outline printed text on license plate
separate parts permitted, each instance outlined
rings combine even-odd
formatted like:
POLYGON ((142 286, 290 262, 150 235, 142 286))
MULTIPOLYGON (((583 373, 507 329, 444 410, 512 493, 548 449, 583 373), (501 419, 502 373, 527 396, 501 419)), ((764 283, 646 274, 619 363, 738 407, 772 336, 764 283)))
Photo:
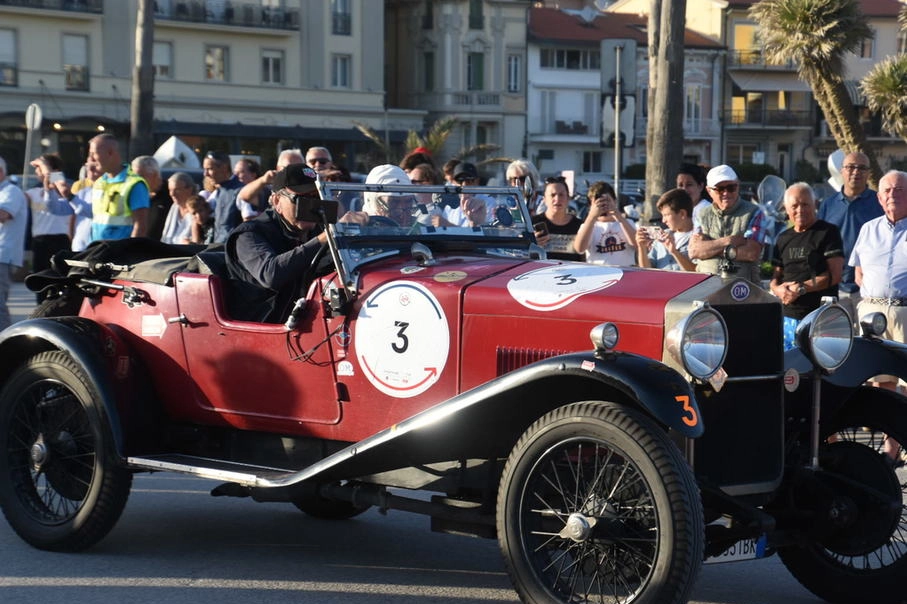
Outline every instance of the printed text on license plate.
POLYGON ((705 564, 711 564, 754 559, 765 557, 766 539, 764 535, 756 539, 746 539, 739 541, 720 554, 710 557, 705 560, 705 564))

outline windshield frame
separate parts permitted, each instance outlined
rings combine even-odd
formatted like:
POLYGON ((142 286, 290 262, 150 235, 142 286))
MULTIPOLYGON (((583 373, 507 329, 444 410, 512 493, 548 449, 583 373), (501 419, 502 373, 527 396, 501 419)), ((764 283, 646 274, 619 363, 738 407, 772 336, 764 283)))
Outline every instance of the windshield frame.
MULTIPOLYGON (((423 262, 430 262, 433 252, 464 252, 525 259, 546 257, 544 250, 537 244, 532 226, 532 219, 521 190, 515 187, 453 186, 341 183, 319 181, 318 188, 322 199, 339 200, 341 205, 338 215, 342 220, 327 227, 328 245, 344 287, 351 298, 358 295, 358 275, 362 266, 380 259, 411 252, 423 262), (342 222, 343 214, 351 209, 343 201, 357 195, 362 198, 368 193, 398 193, 406 195, 429 194, 445 194, 449 195, 472 194, 502 201, 494 207, 496 212, 501 204, 508 208, 510 217, 513 221, 511 225, 497 225, 437 227, 416 224, 404 227, 380 226, 363 227, 356 223, 342 222), (423 250, 429 251, 427 259, 423 250)), ((361 211, 361 205, 353 202, 353 211, 361 211)), ((430 214, 422 214, 421 220, 426 220, 430 214)))

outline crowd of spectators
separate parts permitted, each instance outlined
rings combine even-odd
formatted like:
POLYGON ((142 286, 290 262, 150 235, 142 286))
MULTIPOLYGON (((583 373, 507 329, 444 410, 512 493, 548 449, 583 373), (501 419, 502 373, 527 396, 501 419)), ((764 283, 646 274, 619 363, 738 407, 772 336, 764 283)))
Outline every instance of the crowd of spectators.
MULTIPOLYGON (((907 295, 907 255, 898 246, 907 224, 907 173, 891 171, 882 178, 879 194, 868 186, 869 161, 863 153, 849 153, 843 163, 844 186, 820 204, 808 183, 794 183, 784 192, 784 205, 790 225, 766 250, 765 217, 757 205, 742 198, 739 178, 731 165, 718 165, 707 172, 699 166, 684 164, 676 175, 676 186, 657 201, 660 225, 636 225, 623 210, 618 194, 608 182, 593 182, 586 191, 588 213, 581 217, 572 209, 568 179, 556 174, 543 180, 531 161, 519 158, 506 166, 506 184, 524 192, 537 242, 554 259, 679 271, 692 271, 744 278, 761 285, 760 264, 769 257, 774 272, 765 286, 781 301, 786 322, 786 343, 792 346, 793 327, 827 295, 837 295, 851 313, 882 309, 889 317, 889 336, 903 342, 907 295)), ((23 193, 8 177, 6 163, 0 157, 0 329, 10 324, 6 304, 11 275, 23 265, 26 242, 30 238, 33 272, 49 267, 52 254, 64 249, 83 251, 93 240, 148 237, 172 244, 227 244, 237 263, 244 248, 229 242, 251 237, 253 227, 240 227, 260 215, 263 222, 278 220, 287 205, 280 200, 300 189, 311 192, 311 182, 350 180, 349 172, 335 163, 327 147, 282 150, 272 170, 245 156, 232 163, 229 155, 215 149, 204 154, 201 191, 190 174, 178 171, 165 180, 156 159, 146 155, 125 163, 119 141, 108 133, 92 138, 80 178, 72 183, 63 176, 63 163, 58 155, 45 153, 31 161, 38 184, 23 193)), ((398 165, 377 166, 365 182, 478 187, 481 181, 476 164, 453 159, 439 166, 428 149, 420 147, 408 153, 398 165)), ((434 196, 434 204, 420 203, 420 196, 409 196, 413 204, 435 207, 419 221, 437 226, 475 226, 493 219, 492 199, 479 194, 447 193, 434 196)), ((391 217, 406 213, 394 196, 366 195, 364 201, 352 198, 345 208, 358 221, 362 213, 391 217)), ((890 387, 890 376, 881 376, 879 382, 890 387)))

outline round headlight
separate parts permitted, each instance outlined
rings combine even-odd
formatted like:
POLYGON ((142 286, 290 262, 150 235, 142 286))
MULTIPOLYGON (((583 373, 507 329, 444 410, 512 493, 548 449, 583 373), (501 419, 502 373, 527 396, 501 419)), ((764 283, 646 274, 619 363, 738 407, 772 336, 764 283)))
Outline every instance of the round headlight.
POLYGON ((887 328, 887 317, 882 312, 872 312, 860 318, 860 323, 861 331, 863 336, 874 336, 879 337, 883 335, 887 328))
POLYGON ((606 322, 598 325, 590 331, 590 338, 596 351, 605 351, 614 349, 619 341, 619 331, 616 325, 610 322, 606 322))
POLYGON ((801 320, 796 330, 796 340, 799 346, 807 355, 815 365, 828 372, 832 372, 843 364, 849 356, 852 347, 853 335, 853 329, 850 317, 844 309, 836 304, 829 304, 821 307, 813 311, 801 320))
POLYGON ((679 322, 667 335, 667 349, 682 365, 689 374, 698 379, 708 379, 721 367, 726 356, 728 339, 726 326, 721 314, 706 306, 696 310, 679 322))

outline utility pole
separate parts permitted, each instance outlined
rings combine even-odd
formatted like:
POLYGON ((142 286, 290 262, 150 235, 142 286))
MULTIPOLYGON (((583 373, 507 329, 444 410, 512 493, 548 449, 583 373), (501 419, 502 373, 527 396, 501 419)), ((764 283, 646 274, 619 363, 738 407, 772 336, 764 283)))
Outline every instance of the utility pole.
POLYGON ((154 88, 153 59, 152 55, 154 31, 153 0, 138 0, 138 6, 135 39, 135 63, 132 76, 132 89, 130 114, 131 126, 129 148, 129 158, 153 153, 154 149, 153 130, 154 110, 153 106, 154 88))

